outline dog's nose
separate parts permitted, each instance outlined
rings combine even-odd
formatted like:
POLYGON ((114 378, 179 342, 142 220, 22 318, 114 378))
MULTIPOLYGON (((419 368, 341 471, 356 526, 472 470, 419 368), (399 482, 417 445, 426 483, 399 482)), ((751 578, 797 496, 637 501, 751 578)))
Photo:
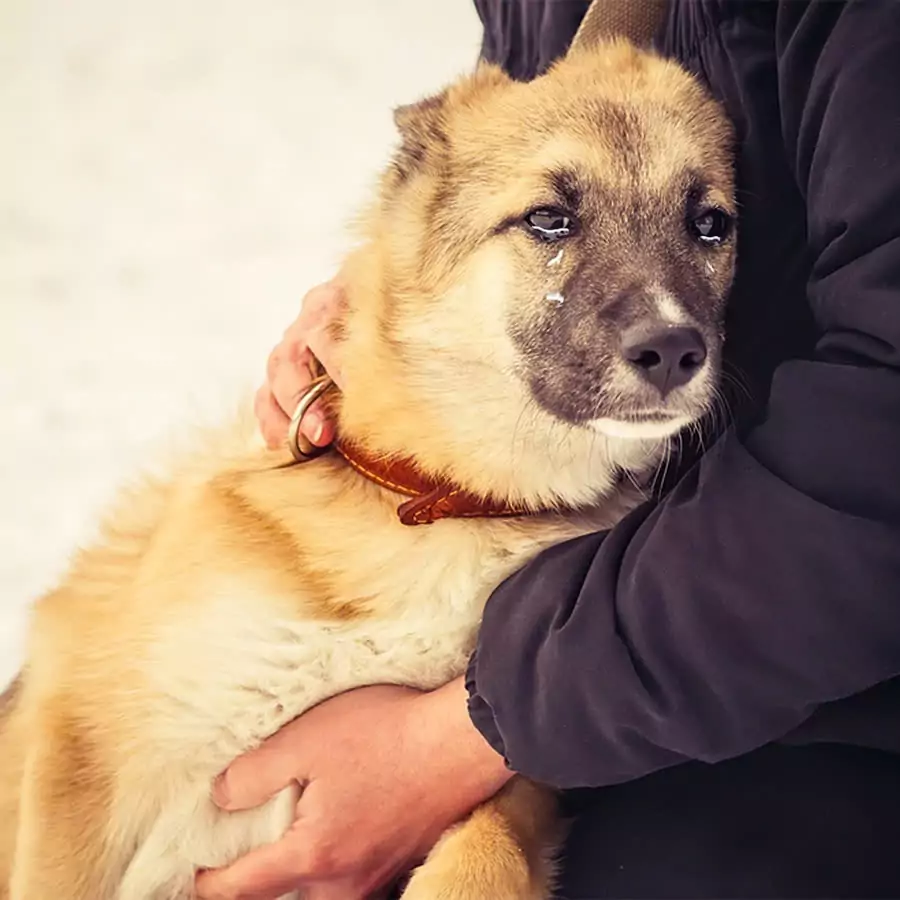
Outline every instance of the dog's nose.
POLYGON ((665 396, 674 388, 687 384, 701 368, 707 356, 707 349, 701 334, 694 328, 678 326, 661 327, 644 325, 631 328, 623 335, 621 349, 622 355, 642 376, 665 396))

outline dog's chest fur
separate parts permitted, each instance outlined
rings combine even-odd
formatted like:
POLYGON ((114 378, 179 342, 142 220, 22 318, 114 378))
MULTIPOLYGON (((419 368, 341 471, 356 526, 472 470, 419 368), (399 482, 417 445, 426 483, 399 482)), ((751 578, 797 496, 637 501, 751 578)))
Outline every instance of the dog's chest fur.
POLYGON ((193 744, 202 744, 214 768, 268 736, 310 706, 334 694, 370 683, 396 683, 432 690, 465 671, 486 600, 499 583, 544 547, 598 526, 596 520, 544 516, 524 521, 446 521, 413 529, 399 524, 381 492, 358 486, 352 499, 333 495, 318 509, 270 508, 265 515, 278 522, 282 538, 294 544, 294 561, 271 546, 262 549, 258 559, 240 543, 243 524, 232 520, 233 565, 197 566, 202 575, 186 579, 193 598, 164 617, 156 617, 144 656, 142 677, 158 700, 161 715, 153 725, 153 740, 167 753, 187 746, 180 725, 190 723, 193 744))

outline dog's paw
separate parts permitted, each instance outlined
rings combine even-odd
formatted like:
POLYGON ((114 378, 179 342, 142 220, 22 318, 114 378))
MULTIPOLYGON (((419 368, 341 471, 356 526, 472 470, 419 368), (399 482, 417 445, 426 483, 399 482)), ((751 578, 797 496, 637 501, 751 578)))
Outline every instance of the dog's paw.
POLYGON ((451 833, 434 849, 425 863, 414 872, 401 896, 401 900, 545 900, 549 895, 543 879, 535 877, 524 854, 516 848, 481 847, 476 849, 461 833, 451 833))
POLYGON ((458 871, 448 867, 437 870, 426 865, 418 869, 401 895, 401 900, 545 900, 545 893, 534 886, 526 866, 519 867, 505 866, 499 873, 494 866, 490 871, 471 866, 458 871))

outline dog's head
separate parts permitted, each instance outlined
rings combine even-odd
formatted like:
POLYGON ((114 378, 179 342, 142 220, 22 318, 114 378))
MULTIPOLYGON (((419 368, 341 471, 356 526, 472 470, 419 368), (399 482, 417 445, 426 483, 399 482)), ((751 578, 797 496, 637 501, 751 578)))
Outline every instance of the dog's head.
MULTIPOLYGON (((606 468, 646 466, 669 436, 702 416, 712 403, 720 364, 724 302, 734 272, 734 204, 730 128, 720 109, 696 82, 677 66, 620 41, 572 52, 541 78, 527 84, 510 81, 499 69, 488 65, 436 96, 396 111, 402 142, 366 224, 368 240, 350 277, 353 299, 347 338, 356 342, 346 366, 348 383, 369 382, 357 400, 348 394, 345 413, 380 448, 410 451, 432 468, 459 470, 467 464, 489 483, 526 496, 542 492, 536 459, 545 459, 544 481, 555 480, 553 469, 601 456, 606 468)), ((549 491, 560 497, 572 493, 558 485, 549 491)))

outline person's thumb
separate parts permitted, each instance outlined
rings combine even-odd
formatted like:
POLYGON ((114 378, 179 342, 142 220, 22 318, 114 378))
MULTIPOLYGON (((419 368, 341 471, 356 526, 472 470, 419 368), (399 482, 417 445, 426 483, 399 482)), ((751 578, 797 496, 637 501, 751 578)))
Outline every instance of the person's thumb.
POLYGON ((305 780, 299 770, 299 761, 296 749, 290 739, 290 727, 270 738, 259 747, 239 757, 217 778, 213 785, 212 798, 215 804, 224 810, 231 811, 250 809, 261 805, 294 782, 302 785, 305 780))

